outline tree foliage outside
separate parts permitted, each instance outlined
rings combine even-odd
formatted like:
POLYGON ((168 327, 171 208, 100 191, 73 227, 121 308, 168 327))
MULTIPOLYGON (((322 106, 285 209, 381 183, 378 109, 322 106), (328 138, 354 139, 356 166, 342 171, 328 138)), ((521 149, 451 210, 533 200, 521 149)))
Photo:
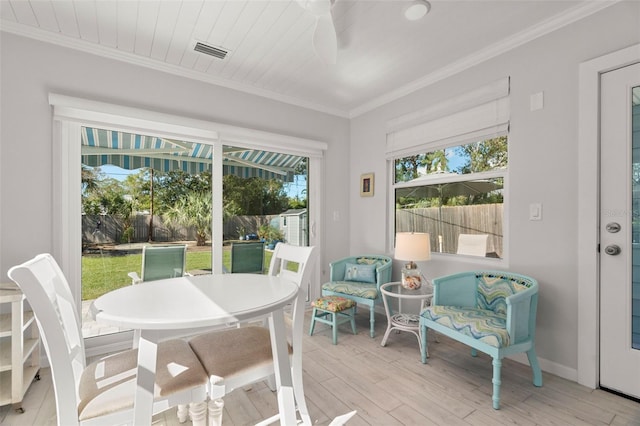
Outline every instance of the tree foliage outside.
POLYGON ((508 148, 506 135, 499 137, 458 146, 405 157, 395 160, 395 182, 407 182, 422 176, 440 172, 453 172, 459 174, 466 174, 498 169, 507 167, 508 161, 508 148), (461 158, 465 161, 454 170, 449 169, 450 155, 461 158))
POLYGON ((83 169, 82 174, 82 209, 85 214, 91 214, 95 215, 104 214, 115 216, 121 220, 123 224, 125 236, 131 236, 131 216, 133 212, 133 204, 132 199, 120 182, 112 178, 108 178, 98 172, 83 169))
POLYGON ((202 192, 192 192, 180 199, 168 210, 164 214, 170 222, 181 226, 190 227, 194 227, 196 234, 197 246, 205 246, 207 238, 211 236, 211 226, 212 218, 211 211, 212 207, 211 194, 202 192))
POLYGON ((224 210, 230 215, 264 215, 279 214, 286 210, 290 204, 282 182, 277 180, 268 180, 256 177, 248 178, 244 178, 233 175, 228 175, 223 177, 223 200, 224 210))
MULTIPOLYGON (((508 164, 508 152, 507 137, 503 136, 468 144, 405 157, 395 161, 395 182, 408 182, 423 176, 438 173, 470 174, 505 168, 508 164), (452 157, 464 160, 453 170, 449 169, 452 157)), ((494 203, 503 203, 503 194, 496 191, 482 194, 470 195, 448 196, 444 195, 428 197, 411 196, 400 197, 396 200, 397 208, 418 207, 431 207, 494 203)), ((496 178, 492 181, 502 188, 504 183, 502 178, 496 178)), ((442 188, 443 184, 433 185, 442 188)))
MULTIPOLYGON (((130 175, 122 182, 104 175, 99 168, 95 169, 83 166, 82 171, 82 207, 85 214, 105 214, 118 216, 124 223, 124 234, 131 236, 129 231, 131 215, 137 212, 151 213, 165 216, 176 225, 195 226, 199 246, 211 236, 211 173, 207 171, 199 174, 192 174, 179 170, 162 173, 145 169, 130 175)), ((274 179, 244 178, 233 175, 223 176, 223 221, 235 216, 247 215, 258 216, 279 214, 290 208, 306 208, 306 200, 296 198, 288 199, 283 182, 274 179)), ((301 166, 300 172, 306 172, 306 165, 301 166)))
POLYGON ((197 174, 190 174, 181 170, 173 170, 166 173, 155 172, 154 177, 154 212, 157 214, 162 214, 170 209, 190 194, 194 192, 211 194, 212 189, 211 184, 211 172, 207 171, 197 174))

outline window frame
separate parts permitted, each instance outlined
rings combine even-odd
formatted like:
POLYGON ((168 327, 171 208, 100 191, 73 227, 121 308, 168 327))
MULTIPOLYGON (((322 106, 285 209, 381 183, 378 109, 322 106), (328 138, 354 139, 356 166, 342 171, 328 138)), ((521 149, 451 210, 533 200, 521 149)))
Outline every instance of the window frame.
MULTIPOLYGON (((423 109, 411 112, 388 121, 386 138, 387 180, 387 252, 395 252, 395 159, 457 146, 507 135, 508 142, 507 147, 509 151, 510 95, 510 77, 506 76, 490 83, 462 92, 456 96, 450 96, 423 109)), ((508 186, 509 176, 508 167, 504 170, 495 170, 490 173, 503 173, 503 255, 501 259, 476 257, 433 252, 438 259, 453 259, 459 262, 462 258, 471 263, 478 263, 482 265, 493 264, 497 267, 508 267, 509 217, 508 186)), ((478 172, 474 177, 489 175, 478 172)), ((406 182, 404 187, 422 185, 411 185, 406 182)), ((461 180, 469 180, 461 174, 461 180)))
MULTIPOLYGON (((222 210, 223 145, 238 145, 250 149, 267 150, 308 157, 308 201, 309 227, 309 245, 322 246, 323 218, 321 214, 324 202, 322 188, 325 152, 329 146, 324 142, 228 125, 157 112, 50 93, 49 104, 53 107, 52 126, 52 136, 53 178, 51 183, 53 192, 52 220, 53 234, 53 254, 68 280, 79 313, 81 309, 81 200, 79 188, 81 168, 81 130, 83 126, 123 131, 213 145, 213 159, 221 159, 212 163, 212 191, 213 203, 212 234, 212 266, 214 271, 222 271, 222 210)), ((87 355, 91 356, 131 347, 132 331, 85 339, 87 355)), ((320 282, 320 268, 314 268, 314 282, 320 282)), ((310 298, 316 298, 318 294, 310 294, 310 298)), ((311 286, 312 291, 320 286, 311 286)))
MULTIPOLYGON (((468 256, 451 253, 438 252, 435 247, 431 247, 432 259, 463 261, 486 266, 491 265, 498 267, 508 267, 508 224, 509 210, 508 206, 509 166, 505 168, 473 173, 448 175, 441 177, 435 177, 428 183, 431 185, 482 179, 503 178, 503 231, 502 258, 468 256)), ((388 193, 388 227, 389 233, 387 239, 389 243, 388 252, 395 252, 396 215, 395 196, 396 189, 425 186, 423 184, 409 181, 395 183, 395 160, 412 155, 416 155, 462 145, 469 141, 458 144, 444 143, 440 145, 433 143, 418 148, 414 150, 387 159, 388 193)), ((509 156, 509 137, 508 133, 495 134, 490 132, 485 138, 481 136, 479 140, 486 140, 498 136, 507 136, 507 148, 509 156)))

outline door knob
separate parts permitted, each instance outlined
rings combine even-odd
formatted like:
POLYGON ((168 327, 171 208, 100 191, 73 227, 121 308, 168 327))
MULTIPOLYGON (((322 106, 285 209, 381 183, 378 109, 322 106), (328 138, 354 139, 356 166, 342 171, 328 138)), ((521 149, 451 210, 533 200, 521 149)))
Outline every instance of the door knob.
POLYGON ((617 245, 609 245, 605 247, 605 252, 606 254, 614 256, 620 254, 621 250, 621 248, 617 245))

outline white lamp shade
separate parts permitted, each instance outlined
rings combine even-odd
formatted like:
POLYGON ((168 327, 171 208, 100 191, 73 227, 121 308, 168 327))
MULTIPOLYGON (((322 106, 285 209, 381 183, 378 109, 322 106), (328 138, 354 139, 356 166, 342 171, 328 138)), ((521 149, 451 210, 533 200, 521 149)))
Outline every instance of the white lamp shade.
POLYGON ((404 232, 402 233, 397 233, 396 237, 395 258, 400 260, 411 261, 426 261, 431 259, 430 237, 428 233, 414 233, 404 232))

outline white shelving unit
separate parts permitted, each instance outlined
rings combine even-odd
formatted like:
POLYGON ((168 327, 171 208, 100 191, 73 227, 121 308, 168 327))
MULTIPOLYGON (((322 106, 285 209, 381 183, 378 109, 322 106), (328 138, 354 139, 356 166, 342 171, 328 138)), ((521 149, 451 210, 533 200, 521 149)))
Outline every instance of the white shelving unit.
POLYGON ((3 385, 0 389, 0 405, 12 404, 16 410, 23 411, 22 404, 23 397, 32 381, 39 378, 40 339, 36 322, 32 312, 24 310, 24 296, 14 284, 0 284, 0 304, 11 303, 11 313, 0 314, 0 381, 3 385), (12 386, 6 386, 9 382, 12 386))

